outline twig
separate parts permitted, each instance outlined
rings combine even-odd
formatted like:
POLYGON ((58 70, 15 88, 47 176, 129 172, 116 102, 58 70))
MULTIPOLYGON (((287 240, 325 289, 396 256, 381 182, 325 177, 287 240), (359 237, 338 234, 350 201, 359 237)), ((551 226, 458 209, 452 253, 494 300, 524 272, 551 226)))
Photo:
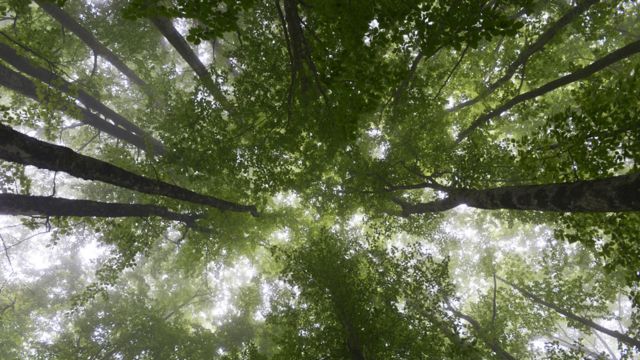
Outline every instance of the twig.
POLYGON ((95 135, 80 147, 79 148, 77 151, 79 152, 83 150, 100 135, 100 131, 98 131, 95 135))
POLYGON ((9 256, 9 250, 4 239, 2 235, 0 233, 0 239, 2 242, 3 247, 4 249, 4 253, 9 265, 13 272, 13 268, 11 260, 9 256))
POLYGON ((493 298, 492 317, 492 326, 495 326, 495 323, 497 311, 496 301, 497 289, 497 285, 495 269, 494 268, 493 275, 493 298))
POLYGON ((42 231, 28 236, 6 247, 6 249, 10 249, 19 245, 35 237, 49 232, 50 230, 49 228, 48 230, 42 231))

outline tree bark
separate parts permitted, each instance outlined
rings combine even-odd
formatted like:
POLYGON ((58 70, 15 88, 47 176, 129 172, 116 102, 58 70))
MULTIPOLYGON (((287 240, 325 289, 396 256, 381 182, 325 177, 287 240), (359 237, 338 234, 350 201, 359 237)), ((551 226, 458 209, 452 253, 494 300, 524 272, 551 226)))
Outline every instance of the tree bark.
POLYGON ((490 95, 498 88, 510 80, 517 70, 526 63, 531 56, 542 49, 545 45, 553 39, 555 35, 585 12, 594 4, 599 2, 599 0, 584 0, 579 3, 560 18, 538 37, 535 42, 528 47, 521 51, 517 58, 507 69, 504 75, 486 88, 479 95, 472 99, 461 103, 448 110, 454 112, 466 107, 473 105, 490 95))
POLYGON ((167 220, 183 222, 189 226, 193 226, 194 222, 199 218, 196 215, 184 214, 173 212, 162 206, 143 204, 109 203, 87 200, 77 200, 40 196, 35 196, 12 194, 0 194, 0 214, 5 215, 17 215, 32 216, 36 215, 56 217, 64 217, 68 216, 79 217, 150 217, 155 216, 163 218, 167 220))
POLYGON ((477 336, 494 352, 501 358, 507 360, 516 360, 513 356, 503 349, 498 342, 494 340, 489 338, 485 333, 479 322, 472 317, 468 315, 462 313, 449 305, 448 308, 454 315, 466 321, 471 324, 475 331, 477 336))
POLYGON ((191 48, 188 43, 174 27, 170 19, 158 16, 150 19, 154 25, 163 35, 180 55, 188 64, 196 74, 205 87, 209 90, 216 101, 227 111, 232 111, 233 109, 227 98, 217 84, 213 80, 211 75, 204 64, 200 60, 191 48))
POLYGON ((91 33, 55 4, 49 3, 43 0, 35 0, 36 3, 46 12, 60 23, 64 27, 73 33, 99 56, 105 59, 115 67, 129 79, 149 95, 148 85, 115 54, 95 38, 91 33))
POLYGON ((619 341, 626 344, 640 349, 640 340, 632 338, 619 332, 605 328, 590 320, 577 315, 553 303, 546 301, 523 288, 500 277, 496 277, 502 282, 510 286, 525 297, 534 302, 549 308, 566 317, 583 325, 613 337, 619 341))
POLYGON ((68 82, 52 72, 46 69, 32 65, 28 59, 18 55, 16 51, 6 44, 0 43, 0 58, 24 73, 35 78, 44 83, 70 96, 75 97, 87 108, 95 111, 110 119, 117 125, 139 136, 148 140, 153 146, 154 152, 161 154, 165 152, 162 144, 147 133, 124 117, 108 107, 82 89, 74 89, 72 85, 68 82))
POLYGON ((470 126, 461 132, 456 139, 459 144, 465 139, 475 130, 486 123, 493 118, 500 115, 511 108, 520 103, 538 97, 563 86, 584 79, 609 66, 640 52, 640 39, 627 45, 617 50, 570 74, 552 81, 538 88, 514 97, 499 107, 484 114, 475 119, 470 126))
POLYGON ((256 207, 251 205, 242 205, 213 197, 201 194, 164 182, 147 178, 128 171, 103 161, 79 154, 66 147, 50 144, 25 135, 16 131, 5 125, 0 124, 0 159, 54 171, 61 171, 82 179, 100 181, 139 192, 155 195, 159 195, 189 202, 213 207, 222 211, 247 212, 254 216, 258 216, 256 207))
MULTIPOLYGON (((82 122, 125 142, 130 144, 146 152, 152 144, 148 143, 143 137, 134 134, 126 130, 109 123, 90 111, 72 103, 53 103, 56 109, 76 118, 82 122)), ((23 75, 12 70, 0 64, 0 85, 10 89, 34 100, 40 102, 46 101, 46 99, 41 99, 38 95, 37 87, 33 81, 23 75)))
POLYGON ((585 180, 567 183, 556 183, 552 184, 512 186, 478 190, 470 189, 461 189, 451 190, 447 198, 427 203, 410 204, 396 199, 397 203, 402 207, 402 215, 407 216, 415 214, 446 211, 462 204, 472 207, 483 209, 502 209, 548 211, 561 212, 607 212, 640 211, 640 173, 623 175, 595 180, 585 180))

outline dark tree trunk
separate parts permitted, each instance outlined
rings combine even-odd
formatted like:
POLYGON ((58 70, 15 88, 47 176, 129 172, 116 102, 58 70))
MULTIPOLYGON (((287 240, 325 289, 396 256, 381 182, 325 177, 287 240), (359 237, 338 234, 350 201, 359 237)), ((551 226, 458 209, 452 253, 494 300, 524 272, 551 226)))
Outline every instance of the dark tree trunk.
POLYGON ((538 37, 534 43, 521 51, 518 57, 507 69, 504 75, 486 88, 476 97, 470 100, 461 103, 448 110, 453 112, 474 104, 485 98, 494 92, 498 88, 510 80, 517 70, 526 63, 531 56, 542 49, 545 45, 553 39, 555 35, 585 12, 594 4, 599 2, 599 0, 584 0, 579 3, 560 18, 538 37))
MULTIPOLYGON (((146 139, 114 125, 104 120, 90 111, 86 109, 69 102, 65 103, 53 103, 56 108, 72 117, 78 118, 82 122, 125 142, 130 144, 144 151, 148 150, 152 144, 147 143, 146 139)), ((10 89, 23 95, 39 102, 45 102, 47 99, 41 99, 38 93, 37 88, 34 82, 28 78, 0 64, 0 85, 10 89)))
POLYGON ((121 115, 114 111, 86 92, 81 89, 74 89, 72 85, 52 72, 46 69, 32 65, 27 58, 18 55, 14 49, 7 45, 0 43, 0 58, 24 73, 35 78, 44 83, 70 96, 75 97, 86 107, 99 113, 110 119, 117 125, 145 139, 152 144, 155 152, 161 154, 164 152, 163 145, 140 128, 121 115))
POLYGON ((103 161, 79 154, 66 147, 50 144, 30 137, 16 131, 0 123, 0 159, 50 170, 65 172, 73 176, 89 180, 100 181, 132 190, 154 195, 159 195, 181 200, 213 207, 223 211, 248 212, 254 216, 258 216, 256 206, 242 205, 198 193, 170 184, 138 175, 103 161))
POLYGON ((146 83, 115 54, 100 42, 86 29, 60 8, 54 4, 41 0, 35 0, 38 5, 46 12, 60 23, 64 27, 73 33, 99 56, 105 59, 115 67, 129 79, 140 87, 144 91, 148 94, 148 88, 146 83))
POLYGON ((570 74, 552 81, 540 87, 520 95, 514 97, 499 107, 484 114, 475 119, 469 127, 464 130, 458 135, 457 142, 461 142, 465 139, 475 130, 486 123, 493 118, 512 108, 516 105, 525 101, 536 98, 556 89, 571 83, 584 79, 605 68, 615 63, 627 58, 640 52, 640 39, 627 45, 617 50, 570 74))
POLYGON ((485 344, 501 358, 507 360, 516 360, 513 356, 503 349, 498 342, 488 337, 478 321, 472 317, 468 315, 462 313, 456 309, 449 305, 448 308, 455 316, 460 318, 466 321, 471 324, 476 333, 477 337, 481 339, 485 344))
POLYGON ((219 102, 223 109, 229 111, 233 110, 229 102, 224 94, 218 86, 213 80, 211 75, 204 64, 200 60, 191 48, 188 43, 174 27, 170 19, 163 17, 155 17, 150 19, 155 26, 188 64, 196 74, 205 87, 210 91, 215 100, 219 102))
POLYGON ((447 198, 428 203, 410 204, 401 201, 397 201, 402 207, 404 216, 415 214, 445 211, 463 204, 472 207, 484 209, 503 209, 549 211, 560 212, 607 212, 640 211, 640 173, 634 173, 625 175, 595 180, 586 180, 567 183, 558 183, 552 184, 512 186, 488 189, 474 190, 464 189, 452 190, 447 198))
POLYGON ((142 204, 108 203, 86 200, 77 200, 40 196, 35 196, 12 194, 0 194, 0 214, 5 215, 18 215, 31 216, 36 215, 56 217, 70 216, 77 217, 149 217, 156 216, 169 220, 182 222, 192 227, 194 223, 198 218, 196 215, 180 214, 161 206, 142 204))
POLYGON ((623 343, 640 349, 640 340, 632 338, 619 332, 605 328, 590 320, 577 315, 553 303, 546 301, 525 289, 498 276, 499 280, 508 285, 530 300, 536 303, 549 308, 566 317, 583 325, 612 337, 623 343))

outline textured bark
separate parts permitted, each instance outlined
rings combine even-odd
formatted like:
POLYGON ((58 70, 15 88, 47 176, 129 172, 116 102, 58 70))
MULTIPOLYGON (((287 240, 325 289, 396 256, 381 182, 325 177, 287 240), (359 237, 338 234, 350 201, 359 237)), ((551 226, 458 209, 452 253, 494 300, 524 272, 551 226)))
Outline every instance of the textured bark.
POLYGON ((473 131, 482 126, 495 117, 510 109, 516 105, 523 102, 543 95, 558 88, 586 78, 603 69, 622 60, 632 56, 640 52, 640 39, 627 45, 617 50, 570 74, 552 81, 540 87, 520 95, 514 97, 499 107, 484 114, 475 119, 470 126, 461 132, 458 136, 457 141, 460 142, 467 138, 473 131))
POLYGON ((457 111, 461 109, 475 104, 490 95, 498 88, 510 80, 517 70, 527 62, 530 57, 540 50, 553 39, 555 35, 585 12, 593 5, 599 2, 599 0, 585 0, 580 2, 550 26, 537 38, 535 42, 528 47, 522 50, 517 58, 507 69, 504 75, 486 88, 479 95, 472 99, 461 103, 448 110, 451 112, 457 111))
POLYGON ((462 313, 451 306, 448 306, 448 309, 456 316, 466 321, 471 324, 476 333, 476 336, 482 340, 485 344, 501 358, 507 360, 516 360, 513 356, 503 349, 498 342, 488 337, 478 321, 472 317, 468 315, 462 313))
POLYGON ((86 200, 77 200, 40 196, 35 196, 12 194, 0 194, 0 214, 5 215, 19 215, 32 216, 36 215, 56 217, 64 217, 68 216, 79 217, 150 217, 155 216, 174 221, 179 221, 191 226, 199 218, 194 215, 182 214, 170 211, 166 208, 161 206, 142 204, 108 203, 86 200))
POLYGON ((198 204, 210 206, 223 211, 248 212, 254 216, 258 215, 256 206, 242 205, 191 191, 171 184, 141 176, 100 160, 79 154, 66 147, 50 144, 30 137, 16 131, 5 125, 0 124, 0 159, 50 170, 65 172, 73 176, 89 180, 100 181, 139 192, 155 195, 159 195, 198 204))
POLYGON ((154 152, 161 154, 164 152, 163 145, 143 130, 118 113, 108 107, 82 89, 75 89, 72 85, 49 70, 31 64, 29 60, 17 54, 15 50, 6 44, 0 43, 0 58, 24 73, 35 78, 44 83, 66 94, 76 98, 87 108, 97 112, 110 119, 117 125, 147 140, 153 146, 154 152))
POLYGON ((445 211, 463 204, 472 207, 484 209, 503 209, 549 211, 560 212, 607 212, 640 211, 640 173, 624 175, 595 180, 586 180, 567 183, 561 183, 537 185, 512 186, 478 190, 462 189, 451 191, 447 198, 428 203, 410 204, 397 201, 402 207, 404 217, 414 214, 445 211))
POLYGON ((224 94, 218 86, 213 80, 211 75, 204 64, 200 60, 191 48, 188 43, 174 27, 170 19, 163 17, 155 17, 150 19, 154 26, 158 29, 174 48, 188 64, 196 74, 200 80, 211 93, 216 101, 227 111, 232 111, 231 105, 224 94))
POLYGON ((148 89, 147 84, 114 53, 101 43, 86 29, 60 8, 54 4, 41 0, 35 0, 40 7, 63 26, 74 34, 98 55, 109 62, 129 79, 140 87, 144 91, 148 93, 148 89))
POLYGON ((530 300, 538 304, 545 306, 570 319, 590 328, 613 337, 619 341, 631 346, 633 346, 640 350, 640 340, 632 338, 619 332, 605 328, 590 320, 577 315, 553 303, 546 301, 523 288, 502 278, 498 277, 499 280, 508 285, 530 300))
MULTIPOLYGON (((125 142, 145 151, 151 146, 144 138, 112 124, 104 120, 95 114, 88 110, 72 103, 64 103, 54 102, 56 109, 76 118, 82 122, 125 142)), ((10 89, 34 100, 40 102, 46 102, 48 99, 41 99, 38 93, 37 88, 34 82, 28 78, 0 64, 0 85, 10 89)))

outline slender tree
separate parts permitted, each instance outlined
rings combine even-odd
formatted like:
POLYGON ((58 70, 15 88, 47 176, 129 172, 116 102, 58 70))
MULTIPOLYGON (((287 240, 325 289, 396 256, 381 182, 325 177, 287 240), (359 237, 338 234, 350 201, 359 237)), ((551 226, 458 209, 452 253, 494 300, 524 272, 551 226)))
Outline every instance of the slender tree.
POLYGON ((472 99, 462 102, 448 110, 453 112, 475 104, 488 96, 511 79, 516 72, 520 67, 525 65, 528 60, 536 53, 542 50, 546 44, 553 40, 556 35, 585 12, 593 5, 599 2, 599 0, 586 0, 579 1, 577 5, 570 10, 552 24, 537 38, 535 42, 521 51, 516 60, 509 65, 504 75, 481 91, 479 95, 472 99))
POLYGON ((105 59, 115 67, 129 79, 149 95, 148 86, 132 69, 128 67, 120 57, 115 54, 94 37, 91 33, 69 15, 56 5, 42 0, 35 0, 38 5, 47 13, 61 24, 65 28, 69 30, 87 45, 97 55, 105 59))
POLYGON ((12 48, 6 44, 0 43, 0 58, 24 73, 70 96, 74 96, 87 108, 97 112, 110 119, 117 125, 145 139, 152 144, 155 151, 159 153, 163 153, 164 149, 163 145, 146 132, 123 116, 113 110, 85 91, 81 89, 74 88, 71 84, 49 70, 31 64, 29 60, 21 56, 12 48))
POLYGON ((100 181, 139 192, 155 195, 160 195, 176 199, 213 207, 223 211, 248 212, 255 216, 259 215, 255 206, 243 205, 201 194, 167 183, 138 175, 116 166, 103 161, 79 154, 66 147, 50 144, 25 135, 12 129, 6 125, 0 124, 0 158, 9 161, 26 165, 30 165, 54 171, 62 171, 74 176, 88 180, 100 181))
MULTIPOLYGON (((152 147, 156 153, 162 153, 163 149, 156 144, 148 143, 146 139, 127 130, 114 125, 88 110, 73 103, 68 101, 62 102, 54 100, 52 104, 56 109, 76 118, 82 122, 125 142, 145 151, 152 147)), ((21 74, 10 69, 0 63, 0 85, 12 90, 36 101, 46 103, 47 99, 40 96, 37 86, 32 80, 21 74)))
POLYGON ((502 114, 516 105, 543 95, 558 88, 586 78, 605 68, 640 52, 640 39, 610 53, 605 56, 582 68, 567 75, 547 83, 544 85, 528 92, 515 96, 502 105, 481 115, 472 122, 471 125, 458 134, 457 141, 460 142, 467 138, 474 130, 485 124, 493 118, 502 114))
POLYGON ((205 66, 191 48, 188 43, 176 29, 173 25, 170 19, 159 16, 150 19, 154 26, 158 29, 196 74, 205 87, 210 91, 216 101, 227 111, 232 111, 232 107, 225 95, 217 84, 213 80, 211 75, 205 66))
POLYGON ((22 215, 31 216, 36 215, 56 217, 68 216, 79 217, 151 217, 155 216, 163 218, 167 220, 183 222, 189 226, 193 226, 198 217, 197 215, 185 214, 178 213, 171 211, 165 207, 155 205, 143 204, 109 203, 87 200, 81 200, 58 198, 53 197, 12 194, 0 194, 0 214, 5 215, 22 215))
POLYGON ((507 360, 515 360, 515 357, 514 357, 502 348, 498 342, 488 337, 485 331, 477 320, 472 317, 461 312, 448 304, 447 308, 456 316, 466 321, 471 324, 477 335, 487 346, 501 358, 507 360))
POLYGON ((422 187, 435 188, 449 192, 448 196, 443 199, 427 203, 410 204, 400 199, 394 199, 402 208, 402 215, 407 216, 414 214, 445 211, 463 204, 472 207, 483 209, 501 209, 567 212, 607 212, 640 211, 640 172, 624 175, 594 180, 584 180, 575 182, 535 185, 510 186, 487 189, 454 189, 422 184, 422 187))
POLYGON ((625 334, 612 330, 606 328, 590 320, 575 314, 568 310, 562 308, 562 307, 547 301, 527 290, 507 280, 500 277, 496 277, 501 281, 514 289, 528 299, 536 303, 549 308, 570 319, 590 328, 608 335, 623 343, 640 349, 640 340, 632 338, 625 334))

